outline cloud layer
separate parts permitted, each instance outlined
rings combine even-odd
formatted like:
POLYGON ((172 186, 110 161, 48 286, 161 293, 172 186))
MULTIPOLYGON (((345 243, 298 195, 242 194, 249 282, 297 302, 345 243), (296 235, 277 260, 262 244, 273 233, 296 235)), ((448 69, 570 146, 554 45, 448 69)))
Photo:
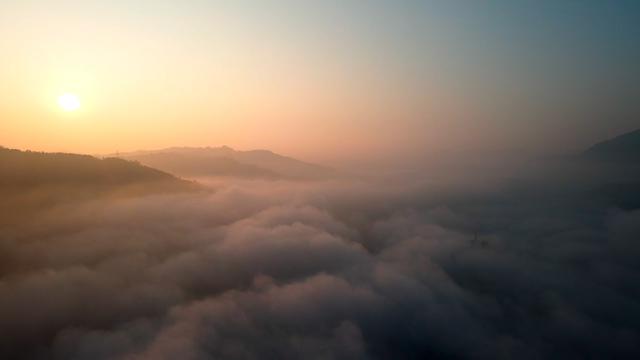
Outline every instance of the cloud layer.
POLYGON ((606 204, 580 202, 570 197, 543 196, 522 190, 434 193, 419 187, 396 191, 350 183, 294 184, 283 182, 239 182, 217 185, 214 192, 102 200, 53 207, 24 222, 0 230, 0 358, 107 359, 248 359, 521 358, 608 358, 629 356, 640 351, 639 245, 640 211, 622 211, 606 204))

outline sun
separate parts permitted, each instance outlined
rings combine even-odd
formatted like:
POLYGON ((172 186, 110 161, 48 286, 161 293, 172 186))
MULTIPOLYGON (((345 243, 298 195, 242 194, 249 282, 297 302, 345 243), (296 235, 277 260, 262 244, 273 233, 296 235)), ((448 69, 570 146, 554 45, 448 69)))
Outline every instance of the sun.
POLYGON ((80 106, 81 105, 79 97, 77 95, 70 93, 66 93, 59 96, 58 101, 59 106, 65 111, 71 112, 77 110, 80 106))

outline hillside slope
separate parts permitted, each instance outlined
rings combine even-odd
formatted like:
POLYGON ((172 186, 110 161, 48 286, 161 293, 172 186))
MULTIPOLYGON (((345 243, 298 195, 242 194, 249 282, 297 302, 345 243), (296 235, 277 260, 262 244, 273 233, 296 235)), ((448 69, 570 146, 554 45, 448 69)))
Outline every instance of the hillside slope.
POLYGON ((583 156, 587 158, 592 159, 611 161, 640 161, 640 129, 623 134, 611 139, 595 144, 584 152, 583 156))
POLYGON ((175 177, 167 173, 129 161, 114 158, 100 159, 86 155, 59 153, 46 153, 15 150, 0 147, 0 224, 27 218, 35 212, 66 203, 82 200, 88 200, 107 196, 111 197, 134 196, 156 193, 188 192, 199 188, 196 184, 175 177))
POLYGON ((163 182, 179 185, 185 182, 167 173, 145 166, 121 159, 113 158, 100 159, 87 155, 60 153, 47 153, 15 150, 11 149, 0 148, 0 186, 23 187, 29 187, 59 184, 90 186, 114 186, 127 185, 136 183, 163 182))

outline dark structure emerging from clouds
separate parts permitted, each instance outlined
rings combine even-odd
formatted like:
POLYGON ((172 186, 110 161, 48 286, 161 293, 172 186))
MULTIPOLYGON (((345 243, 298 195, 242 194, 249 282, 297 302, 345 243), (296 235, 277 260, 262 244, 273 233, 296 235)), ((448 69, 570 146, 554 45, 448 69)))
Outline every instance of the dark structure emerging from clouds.
MULTIPOLYGON (((454 358, 507 359, 637 358, 640 353, 640 293, 638 289, 640 245, 640 203, 633 201, 639 180, 638 163, 625 158, 614 165, 628 174, 624 179, 603 175, 597 184, 556 169, 542 177, 497 182, 481 189, 477 186, 399 186, 400 182, 379 186, 357 182, 231 181, 212 192, 200 189, 107 195, 103 192, 79 199, 59 199, 13 214, 17 220, 2 226, 0 237, 0 358, 9 359, 394 359, 454 358), (610 194, 610 188, 630 190, 610 194)), ((588 166, 591 160, 582 157, 567 159, 565 169, 588 166)), ((16 196, 26 199, 46 187, 33 185, 16 196)), ((595 172, 604 160, 598 159, 595 172)))

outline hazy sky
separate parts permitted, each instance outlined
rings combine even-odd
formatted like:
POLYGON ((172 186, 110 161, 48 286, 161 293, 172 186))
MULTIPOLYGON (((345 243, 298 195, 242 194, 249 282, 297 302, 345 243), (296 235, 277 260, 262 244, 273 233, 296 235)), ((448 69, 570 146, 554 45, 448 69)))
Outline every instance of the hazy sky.
POLYGON ((215 146, 224 144, 241 149, 264 148, 313 160, 328 160, 343 157, 419 154, 450 150, 515 150, 567 151, 640 126, 640 1, 330 1, 227 1, 183 0, 179 1, 1 0, 0 5, 0 145, 25 149, 98 153, 184 145, 215 146), (67 91, 79 95, 83 106, 74 113, 62 112, 56 98, 67 91))

